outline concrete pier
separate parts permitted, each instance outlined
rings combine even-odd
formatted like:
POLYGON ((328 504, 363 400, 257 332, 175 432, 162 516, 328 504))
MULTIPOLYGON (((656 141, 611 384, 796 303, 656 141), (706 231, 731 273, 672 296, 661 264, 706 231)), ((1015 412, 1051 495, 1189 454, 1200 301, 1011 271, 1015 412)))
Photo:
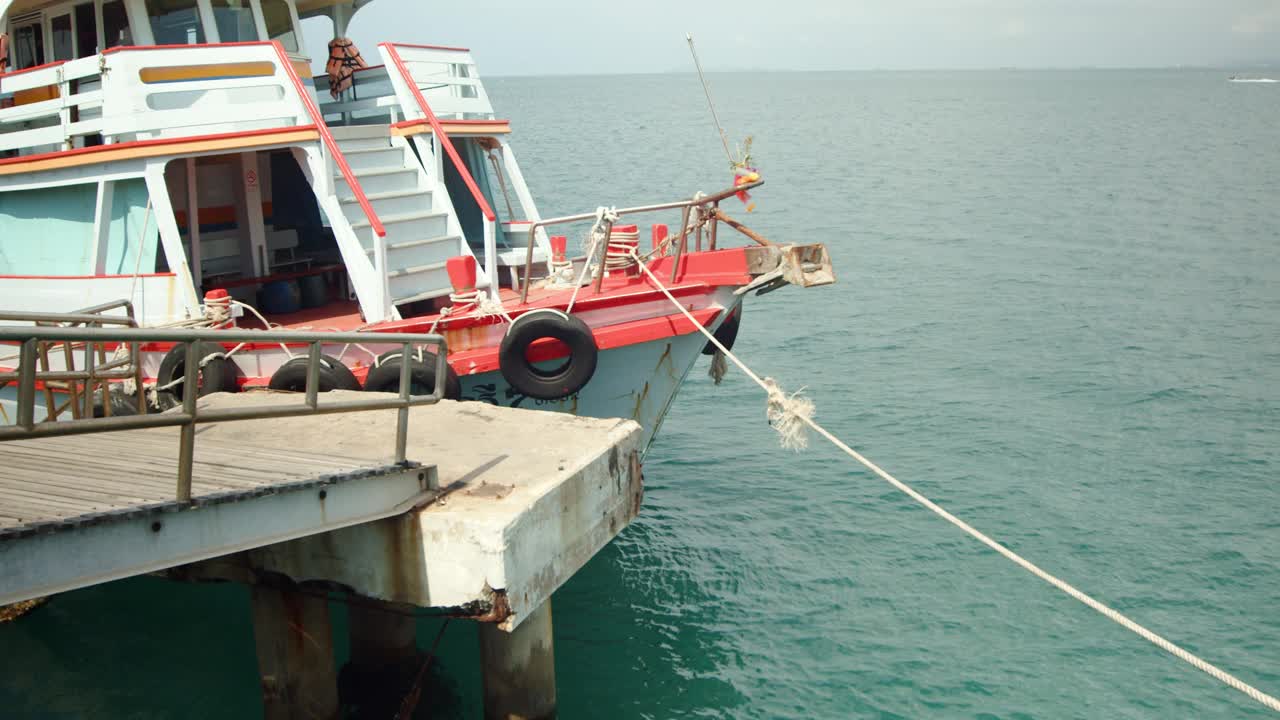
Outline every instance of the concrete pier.
MULTIPOLYGON (((0 604, 162 569, 174 579, 239 581, 250 584, 265 716, 269 718, 336 718, 341 711, 329 618, 329 600, 349 600, 351 659, 343 674, 420 678, 424 655, 414 644, 414 612, 423 607, 479 622, 487 718, 553 717, 556 699, 550 596, 636 516, 644 492, 639 462, 641 427, 632 421, 583 418, 562 414, 444 401, 410 409, 408 465, 391 464, 396 410, 228 422, 205 426, 199 432, 192 504, 160 500, 177 450, 176 431, 148 430, 5 442, 0 450, 0 604)), ((202 397, 201 406, 229 407, 298 402, 298 396, 243 393, 202 397)), ((398 706, 407 690, 380 690, 369 717, 398 706)))

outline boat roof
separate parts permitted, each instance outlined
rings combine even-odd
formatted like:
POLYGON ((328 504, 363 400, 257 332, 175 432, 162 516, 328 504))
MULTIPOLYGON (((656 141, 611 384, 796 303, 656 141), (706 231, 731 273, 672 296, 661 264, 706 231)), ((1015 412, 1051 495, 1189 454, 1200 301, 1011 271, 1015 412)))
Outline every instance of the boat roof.
MULTIPOLYGON (((300 19, 321 15, 328 15, 332 7, 345 6, 350 6, 354 12, 375 0, 292 0, 295 5, 300 19)), ((0 0, 0 21, 5 19, 12 8, 15 12, 37 10, 48 5, 56 4, 62 0, 0 0)))

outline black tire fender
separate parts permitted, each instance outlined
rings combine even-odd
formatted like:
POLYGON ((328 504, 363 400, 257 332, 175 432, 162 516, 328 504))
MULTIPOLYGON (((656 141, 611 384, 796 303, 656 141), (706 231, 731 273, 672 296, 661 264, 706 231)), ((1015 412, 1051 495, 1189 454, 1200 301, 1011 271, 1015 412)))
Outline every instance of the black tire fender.
MULTIPOLYGON (((216 392, 238 392, 240 388, 237 381, 238 369, 233 361, 221 355, 222 348, 204 351, 198 378, 198 395, 203 396, 216 392)), ((183 383, 172 385, 184 376, 187 344, 177 344, 163 357, 156 378, 156 385, 160 388, 171 387, 157 392, 157 406, 161 409, 166 409, 179 403, 183 395, 183 383)))
MULTIPOLYGON (((403 350, 393 350, 379 356, 375 367, 370 370, 366 378, 364 387, 364 391, 399 393, 403 350)), ((426 395, 435 390, 437 354, 423 350, 420 358, 410 357, 411 394, 426 395)), ((446 363, 446 375, 443 394, 446 399, 457 400, 461 398, 460 380, 456 372, 446 363)))
MULTIPOLYGON (((333 390, 361 390, 361 385, 349 368, 336 359, 323 354, 319 359, 318 380, 318 392, 325 392, 333 390)), ((303 356, 293 358, 282 365, 271 377, 268 385, 269 389, 297 392, 305 392, 308 358, 303 356)))
POLYGON ((499 349, 499 362, 501 373, 512 388, 523 394, 537 399, 552 400, 563 398, 577 392, 589 382, 595 372, 599 351, 590 328, 581 319, 553 309, 540 309, 524 313, 512 323, 503 339, 499 349), (549 370, 538 368, 527 359, 526 351, 536 340, 550 338, 558 340, 569 348, 569 357, 559 366, 549 370))
MULTIPOLYGON (((712 334, 726 349, 732 350, 740 328, 744 305, 738 304, 712 334)), ((703 355, 714 355, 717 349, 709 340, 701 351, 703 355)))

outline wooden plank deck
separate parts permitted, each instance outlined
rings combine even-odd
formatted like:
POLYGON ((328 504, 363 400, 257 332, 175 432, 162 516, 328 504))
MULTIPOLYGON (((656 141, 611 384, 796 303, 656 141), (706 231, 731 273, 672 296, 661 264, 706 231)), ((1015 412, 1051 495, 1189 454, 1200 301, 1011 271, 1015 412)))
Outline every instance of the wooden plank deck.
MULTIPOLYGON (((178 431, 175 427, 99 434, 12 441, 0 444, 0 536, 52 526, 87 523, 124 513, 176 504, 178 431)), ((191 495, 197 505, 262 494, 338 476, 375 470, 376 463, 337 455, 258 446, 212 438, 196 439, 191 495)))

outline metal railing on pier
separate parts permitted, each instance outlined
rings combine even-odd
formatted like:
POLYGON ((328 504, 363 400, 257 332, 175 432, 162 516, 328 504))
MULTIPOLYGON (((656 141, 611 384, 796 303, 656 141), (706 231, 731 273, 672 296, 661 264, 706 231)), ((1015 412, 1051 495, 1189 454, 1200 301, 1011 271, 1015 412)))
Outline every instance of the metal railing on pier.
MULTIPOLYGON (((435 334, 384 334, 374 338, 367 332, 331 332, 81 327, 42 327, 0 326, 0 343, 20 343, 18 369, 0 372, 0 383, 18 381, 17 415, 15 425, 0 426, 0 441, 163 427, 180 427, 180 434, 176 494, 178 501, 190 501, 196 425, 217 422, 391 409, 399 410, 396 428, 396 463, 406 463, 408 416, 410 407, 437 403, 443 396, 447 367, 445 338, 435 334), (142 343, 178 343, 186 346, 182 406, 161 414, 122 415, 64 421, 35 421, 36 382, 85 379, 93 375, 93 368, 41 372, 37 365, 42 347, 57 343, 115 343, 129 346, 131 357, 136 357, 142 343), (304 402, 296 405, 269 405, 199 409, 199 381, 200 361, 207 356, 201 349, 203 342, 220 348, 225 343, 274 342, 305 343, 309 345, 304 402), (400 345, 404 358, 415 357, 414 347, 428 345, 435 346, 435 386, 429 395, 412 395, 411 362, 401 362, 398 397, 373 397, 366 399, 319 401, 319 377, 322 343, 367 343, 375 340, 380 344, 400 345)), ((55 316, 64 322, 67 316, 55 316)))

